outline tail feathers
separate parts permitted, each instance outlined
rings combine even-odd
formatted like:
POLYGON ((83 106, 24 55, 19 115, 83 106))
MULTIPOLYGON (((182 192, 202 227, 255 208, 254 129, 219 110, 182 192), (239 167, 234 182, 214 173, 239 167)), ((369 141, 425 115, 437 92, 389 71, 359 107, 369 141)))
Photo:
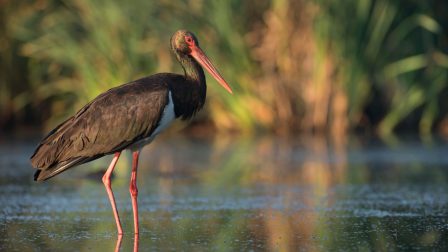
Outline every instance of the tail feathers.
POLYGON ((61 162, 53 166, 47 168, 39 169, 35 172, 34 176, 34 180, 37 181, 43 181, 48 179, 72 167, 92 160, 97 158, 91 157, 78 157, 70 160, 61 162))
POLYGON ((56 148, 51 148, 51 146, 46 145, 42 145, 37 148, 35 152, 30 159, 32 166, 37 168, 44 169, 51 167, 57 160, 58 152, 57 154, 58 149, 56 148))
POLYGON ((46 137, 36 149, 30 159, 32 166, 38 169, 33 177, 35 181, 45 180, 58 174, 63 171, 80 163, 86 157, 67 157, 67 155, 63 155, 64 151, 67 152, 66 150, 71 146, 71 141, 68 141, 61 137, 57 135, 50 135, 46 137))
POLYGON ((83 158, 77 157, 69 159, 65 161, 60 160, 61 158, 61 145, 59 141, 54 144, 43 143, 37 148, 35 152, 30 159, 32 166, 38 169, 34 175, 34 181, 40 181, 48 179, 73 166, 79 163, 83 158))
POLYGON ((39 145, 31 157, 31 163, 33 167, 40 169, 45 169, 50 167, 54 165, 59 162, 61 153, 72 145, 72 140, 71 142, 70 137, 65 135, 65 133, 70 127, 73 121, 73 116, 59 125, 51 131, 44 137, 39 145))

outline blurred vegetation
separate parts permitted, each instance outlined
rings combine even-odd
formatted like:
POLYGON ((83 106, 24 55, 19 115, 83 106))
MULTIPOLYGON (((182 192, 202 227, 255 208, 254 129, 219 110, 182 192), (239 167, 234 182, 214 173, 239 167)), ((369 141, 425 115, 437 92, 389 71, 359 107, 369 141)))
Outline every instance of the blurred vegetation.
POLYGON ((325 0, 197 1, 189 0, 167 1, 69 0, 38 0, 20 1, 2 0, 0 4, 0 129, 35 128, 42 124, 48 130, 102 92, 110 88, 143 76, 162 71, 182 71, 169 50, 169 38, 176 29, 185 28, 196 33, 203 48, 235 90, 235 96, 226 95, 213 81, 209 81, 209 96, 207 109, 196 120, 212 122, 216 128, 225 131, 270 131, 284 134, 294 132, 326 132, 337 136, 351 130, 377 132, 385 136, 397 130, 412 130, 426 136, 436 131, 448 134, 448 68, 448 2, 441 0, 416 1, 402 0, 353 0, 343 1, 325 0))

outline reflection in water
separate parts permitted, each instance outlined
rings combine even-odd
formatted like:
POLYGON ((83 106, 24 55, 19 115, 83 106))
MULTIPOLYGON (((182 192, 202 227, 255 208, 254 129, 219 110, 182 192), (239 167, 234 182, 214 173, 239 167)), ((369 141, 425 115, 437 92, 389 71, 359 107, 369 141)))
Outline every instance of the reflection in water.
POLYGON ((124 235, 114 239, 116 231, 105 192, 99 179, 87 179, 85 174, 96 169, 104 169, 110 158, 74 169, 46 183, 34 183, 27 158, 34 145, 16 142, 0 144, 0 250, 50 250, 109 251, 152 250, 259 250, 282 251, 310 250, 315 251, 340 250, 384 250, 447 249, 448 227, 447 213, 448 199, 446 192, 448 185, 448 145, 439 141, 426 146, 417 141, 407 140, 400 145, 389 147, 375 140, 348 138, 329 139, 321 137, 293 139, 264 138, 240 139, 218 138, 214 141, 193 139, 165 139, 146 149, 141 158, 139 185, 140 236, 133 236, 133 222, 128 191, 129 171, 124 162, 118 164, 114 185, 118 209, 122 217, 124 235))
POLYGON ((139 247, 139 234, 134 234, 134 244, 133 251, 136 252, 138 251, 139 247))
MULTIPOLYGON (((115 247, 114 251, 117 252, 121 251, 121 245, 123 238, 123 234, 119 235, 118 234, 115 247)), ((134 252, 138 252, 139 248, 139 234, 134 234, 134 237, 133 242, 134 240, 133 246, 133 250, 134 252)))
MULTIPOLYGON (((123 236, 122 234, 119 234, 117 238, 115 249, 114 251, 117 252, 121 251, 120 250, 123 236)), ((137 249, 138 251, 138 248, 137 249)))

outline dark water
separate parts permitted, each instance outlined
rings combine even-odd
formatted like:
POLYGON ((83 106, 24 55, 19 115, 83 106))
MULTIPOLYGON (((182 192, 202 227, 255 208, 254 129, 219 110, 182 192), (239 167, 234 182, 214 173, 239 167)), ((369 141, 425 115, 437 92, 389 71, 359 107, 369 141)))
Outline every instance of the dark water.
MULTIPOLYGON (((238 139, 221 138, 213 140, 203 140, 180 138, 165 138, 144 149, 141 160, 138 180, 141 229, 137 245, 133 235, 132 209, 128 189, 130 156, 124 155, 118 164, 113 185, 125 233, 120 244, 121 251, 130 251, 138 246, 140 251, 209 251, 368 251, 415 250, 448 251, 448 144, 440 139, 423 144, 417 139, 404 139, 389 145, 377 141, 354 138, 329 140, 322 138, 279 139, 275 138, 238 139)), ((0 251, 114 251, 117 246, 116 229, 109 203, 101 179, 101 171, 107 167, 110 157, 73 169, 45 183, 32 182, 33 169, 28 165, 28 157, 32 153, 35 141, 3 140, 0 145, 0 251)))

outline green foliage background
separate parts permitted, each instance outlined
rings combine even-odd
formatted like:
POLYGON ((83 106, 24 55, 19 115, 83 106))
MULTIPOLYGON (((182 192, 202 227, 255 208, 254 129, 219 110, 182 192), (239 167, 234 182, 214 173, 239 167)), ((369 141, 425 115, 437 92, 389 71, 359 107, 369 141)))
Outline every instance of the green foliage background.
POLYGON ((15 129, 19 126, 51 128, 105 90, 140 77, 163 71, 182 71, 169 50, 169 39, 173 32, 181 28, 189 29, 197 35, 203 48, 235 90, 235 95, 229 96, 210 78, 208 106, 197 120, 211 122, 219 130, 247 132, 268 131, 280 133, 316 131, 335 134, 360 129, 387 135, 396 130, 409 129, 428 135, 435 131, 445 132, 448 127, 447 111, 448 25, 448 4, 441 0, 421 1, 361 0, 335 1, 331 0, 193 1, 181 1, 55 0, 33 0, 29 1, 0 1, 0 128, 15 129))

